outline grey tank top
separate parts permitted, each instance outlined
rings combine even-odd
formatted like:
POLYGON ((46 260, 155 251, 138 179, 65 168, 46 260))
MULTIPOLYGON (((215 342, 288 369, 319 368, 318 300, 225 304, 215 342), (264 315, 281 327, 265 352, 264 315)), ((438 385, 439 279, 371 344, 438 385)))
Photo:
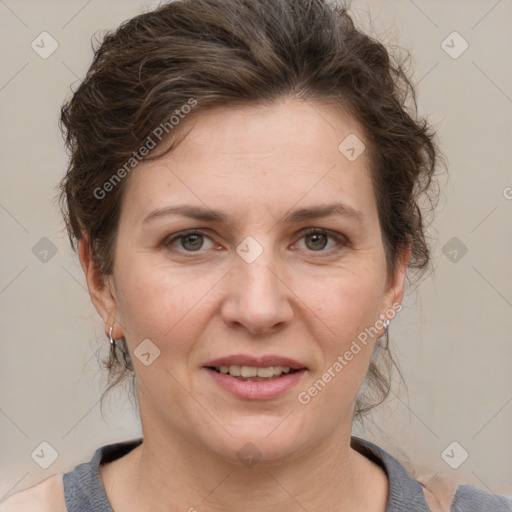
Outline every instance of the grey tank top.
MULTIPOLYGON (((99 472, 99 466, 122 457, 142 443, 142 439, 107 445, 97 449, 90 462, 79 465, 72 471, 63 476, 65 499, 68 512, 114 512, 107 498, 99 472)), ((358 438, 353 437, 351 443, 353 448, 383 468, 387 475, 389 482, 389 493, 386 512, 430 512, 422 490, 420 483, 410 477, 403 466, 394 458, 376 445, 358 438)), ((466 485, 460 485, 457 489, 451 508, 451 512, 512 512, 512 499, 487 493, 472 486, 466 485)))

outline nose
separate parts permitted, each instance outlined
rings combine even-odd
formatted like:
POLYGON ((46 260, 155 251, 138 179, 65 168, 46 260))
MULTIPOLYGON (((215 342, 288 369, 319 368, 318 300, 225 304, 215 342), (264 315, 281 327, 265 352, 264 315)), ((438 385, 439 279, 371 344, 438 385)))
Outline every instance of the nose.
POLYGON ((269 262, 266 258, 261 257, 253 263, 247 263, 240 258, 229 273, 226 296, 221 309, 221 314, 224 322, 232 328, 242 328, 252 334, 269 334, 281 329, 293 319, 293 310, 291 302, 292 293, 276 270, 270 267, 269 262))

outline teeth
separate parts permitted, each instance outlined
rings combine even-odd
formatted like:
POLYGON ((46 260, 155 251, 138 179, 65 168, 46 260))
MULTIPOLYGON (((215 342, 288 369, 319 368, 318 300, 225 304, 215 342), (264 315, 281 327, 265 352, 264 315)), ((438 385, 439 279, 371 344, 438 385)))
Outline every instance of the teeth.
POLYGON ((229 369, 228 373, 233 376, 241 376, 241 367, 237 365, 232 365, 228 367, 230 368, 229 369))
POLYGON ((254 367, 242 366, 241 369, 241 376, 245 378, 254 377, 256 377, 258 373, 258 368, 254 367))
POLYGON ((261 367, 255 367, 234 365, 226 366, 228 365, 223 365, 217 368, 218 371, 223 374, 228 374, 234 377, 241 377, 245 379, 254 378, 266 378, 268 379, 279 376, 283 374, 287 374, 291 371, 290 367, 281 366, 261 367))
POLYGON ((274 369, 273 367, 270 367, 266 368, 258 368, 257 371, 257 376, 260 377, 264 378, 273 377, 274 375, 274 369))

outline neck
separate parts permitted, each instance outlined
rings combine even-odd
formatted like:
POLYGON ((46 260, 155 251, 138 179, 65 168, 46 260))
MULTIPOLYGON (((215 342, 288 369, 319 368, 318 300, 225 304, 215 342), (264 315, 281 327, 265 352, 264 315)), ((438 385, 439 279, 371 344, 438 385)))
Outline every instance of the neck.
MULTIPOLYGON (((246 512, 269 512, 282 509, 291 512, 325 510, 384 511, 387 494, 387 481, 383 471, 367 459, 350 448, 350 432, 339 432, 312 450, 281 463, 259 462, 251 468, 230 463, 206 450, 186 441, 174 439, 169 434, 161 435, 162 429, 145 430, 144 443, 114 464, 119 463, 115 471, 116 486, 110 485, 109 497, 115 509, 135 511, 168 511, 233 512, 240 509, 240 503, 246 512)), ((113 483, 104 471, 107 482, 113 483)))

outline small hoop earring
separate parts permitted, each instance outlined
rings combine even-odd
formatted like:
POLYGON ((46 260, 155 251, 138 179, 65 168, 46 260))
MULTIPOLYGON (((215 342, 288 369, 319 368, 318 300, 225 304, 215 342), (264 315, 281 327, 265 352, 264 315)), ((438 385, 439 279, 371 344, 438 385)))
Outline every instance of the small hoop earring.
POLYGON ((118 351, 120 351, 122 356, 124 366, 129 370, 133 370, 133 366, 126 346, 124 338, 120 338, 119 344, 112 336, 113 327, 111 324, 109 331, 110 350, 109 357, 109 366, 113 366, 116 364, 122 363, 121 362, 118 355, 118 351))
POLYGON ((389 346, 389 328, 390 322, 389 320, 385 320, 383 323, 383 326, 385 329, 386 343, 384 347, 385 350, 388 350, 389 346))
POLYGON ((114 362, 118 361, 116 350, 116 340, 115 340, 112 335, 113 327, 111 324, 109 332, 110 350, 110 354, 109 356, 111 366, 112 364, 113 366, 114 362))

